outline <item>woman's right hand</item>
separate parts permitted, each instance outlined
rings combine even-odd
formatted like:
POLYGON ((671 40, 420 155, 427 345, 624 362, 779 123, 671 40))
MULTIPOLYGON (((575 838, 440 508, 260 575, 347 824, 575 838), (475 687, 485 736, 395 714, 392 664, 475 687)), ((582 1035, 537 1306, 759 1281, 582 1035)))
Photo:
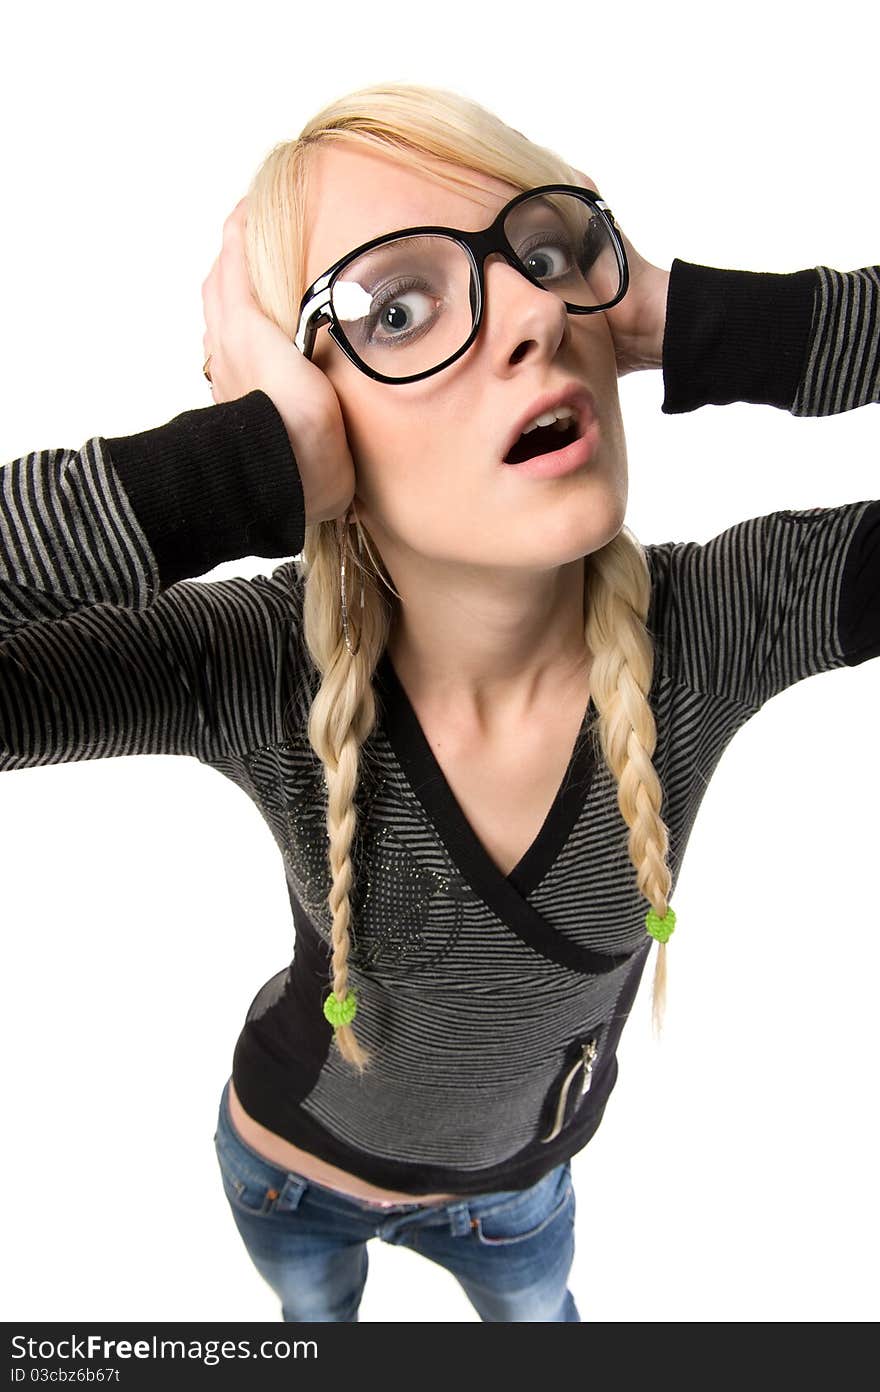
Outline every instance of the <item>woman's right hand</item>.
POLYGON ((244 232, 248 198, 242 198, 224 224, 222 249, 201 289, 207 328, 203 340, 205 356, 210 355, 211 392, 216 403, 239 399, 254 390, 262 390, 274 403, 286 426, 302 483, 307 524, 343 517, 355 493, 355 473, 338 398, 327 375, 301 353, 281 329, 260 310, 252 291, 244 252, 244 232))

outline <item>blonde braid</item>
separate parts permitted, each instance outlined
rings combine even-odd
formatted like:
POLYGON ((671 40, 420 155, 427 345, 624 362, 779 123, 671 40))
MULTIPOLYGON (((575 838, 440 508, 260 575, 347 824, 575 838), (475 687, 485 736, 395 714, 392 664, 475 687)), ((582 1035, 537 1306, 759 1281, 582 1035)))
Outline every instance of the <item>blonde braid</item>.
MULTIPOLYGON (((306 580, 303 603, 304 637, 323 679, 310 708, 308 726, 309 741, 322 762, 328 791, 327 822, 331 886, 327 901, 332 914, 332 992, 337 1002, 344 1002, 348 994, 352 920, 350 897, 354 876, 351 850, 357 828, 355 797, 358 783, 361 747, 376 726, 377 710, 372 679, 377 662, 386 646, 391 612, 376 582, 379 569, 359 568, 346 533, 346 584, 349 594, 354 587, 349 578, 354 572, 358 594, 361 572, 364 578, 364 609, 349 604, 349 620, 357 653, 350 655, 343 637, 339 553, 332 522, 307 527, 303 555, 306 580)), ((371 1062, 371 1052, 358 1042, 353 1023, 338 1024, 333 1034, 341 1056, 361 1071, 371 1062)))
MULTIPOLYGON (((606 763, 617 782, 617 803, 630 831, 627 851, 636 870, 638 890, 648 899, 657 917, 666 916, 673 877, 666 861, 669 848, 668 832, 660 813, 664 793, 652 760, 657 740, 656 722, 648 700, 654 667, 654 642, 645 625, 651 598, 650 576, 644 550, 625 525, 613 540, 587 558, 585 566, 585 639, 592 658, 590 689, 599 715, 598 731, 606 763)), ((666 1000, 666 943, 660 940, 653 987, 653 1025, 656 1035, 661 1032, 666 1000)))

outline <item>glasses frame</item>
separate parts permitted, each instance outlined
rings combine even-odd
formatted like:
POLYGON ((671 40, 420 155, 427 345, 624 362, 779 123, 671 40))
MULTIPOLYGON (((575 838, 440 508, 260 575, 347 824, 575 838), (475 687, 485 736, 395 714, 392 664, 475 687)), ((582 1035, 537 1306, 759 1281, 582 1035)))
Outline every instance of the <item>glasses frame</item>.
POLYGON ((545 290, 549 289, 526 270, 504 234, 504 223, 511 210, 523 201, 544 193, 565 193, 575 195, 593 207, 605 224, 615 251, 621 278, 621 286, 615 298, 600 306, 572 306, 564 302, 569 313, 590 314, 609 310, 625 296, 629 285, 629 269, 623 242, 608 204, 597 193, 579 186, 555 183, 524 190, 509 201, 489 226, 477 233, 449 227, 428 225, 406 228, 377 237, 357 247, 338 260, 310 285, 301 299, 295 345, 309 359, 319 327, 327 323, 329 334, 352 363, 372 379, 392 385, 399 385, 424 379, 449 366, 464 354, 475 340, 480 328, 485 300, 484 263, 489 254, 498 253, 533 285, 545 290), (363 362, 347 339, 332 307, 331 297, 335 281, 350 263, 365 252, 402 237, 429 234, 446 236, 461 245, 471 262, 477 294, 472 330, 465 343, 453 354, 435 367, 404 377, 391 377, 373 369, 363 362))

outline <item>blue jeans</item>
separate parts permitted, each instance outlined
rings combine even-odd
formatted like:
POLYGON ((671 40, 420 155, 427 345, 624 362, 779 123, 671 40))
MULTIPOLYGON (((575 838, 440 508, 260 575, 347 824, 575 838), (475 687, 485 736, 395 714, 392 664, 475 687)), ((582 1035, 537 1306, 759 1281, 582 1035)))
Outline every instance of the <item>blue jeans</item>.
POLYGON ((372 1238, 411 1248, 453 1273, 483 1321, 581 1322, 567 1282, 573 1260, 575 1199, 569 1161, 559 1165, 529 1189, 484 1193, 439 1204, 400 1203, 386 1208, 341 1193, 267 1161, 238 1135, 229 1113, 229 1082, 222 1093, 214 1142, 224 1188, 238 1231, 257 1270, 280 1298, 282 1320, 294 1322, 356 1322, 368 1271, 367 1242, 372 1238))

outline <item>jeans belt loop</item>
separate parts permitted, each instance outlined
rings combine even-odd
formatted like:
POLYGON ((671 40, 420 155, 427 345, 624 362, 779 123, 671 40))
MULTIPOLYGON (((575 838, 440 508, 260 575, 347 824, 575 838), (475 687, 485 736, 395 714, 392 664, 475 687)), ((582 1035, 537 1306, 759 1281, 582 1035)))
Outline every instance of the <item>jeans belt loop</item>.
POLYGON ((289 1173, 280 1192, 276 1206, 276 1211, 293 1211, 297 1209, 309 1186, 308 1181, 300 1176, 289 1173))
POLYGON ((447 1206, 450 1223, 450 1230, 453 1236, 463 1236, 470 1232, 476 1220, 472 1220, 468 1201, 452 1201, 447 1206))

